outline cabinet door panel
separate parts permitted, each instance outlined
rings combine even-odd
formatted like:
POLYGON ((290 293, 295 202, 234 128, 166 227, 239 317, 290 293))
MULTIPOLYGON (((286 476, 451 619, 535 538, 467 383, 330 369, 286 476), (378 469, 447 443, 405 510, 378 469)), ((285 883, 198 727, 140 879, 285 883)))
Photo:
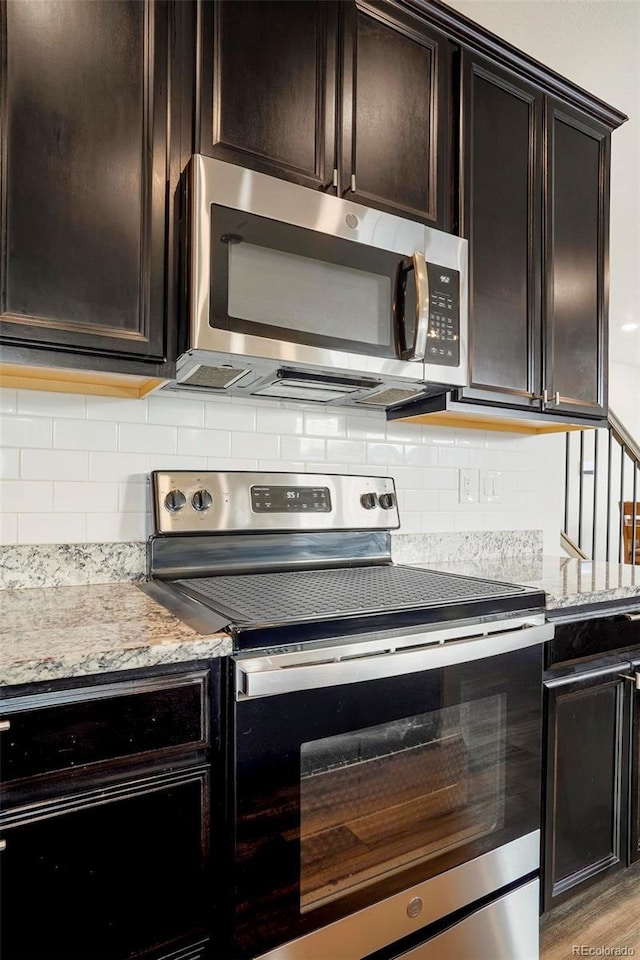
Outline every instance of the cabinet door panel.
POLYGON ((200 110, 200 149, 202 153, 317 188, 331 183, 334 162, 335 114, 335 28, 331 4, 309 0, 223 0, 214 4, 204 4, 202 10, 201 44, 203 77, 200 110))
MULTIPOLYGON (((633 714, 632 727, 633 731, 631 749, 631 789, 630 793, 631 801, 630 826, 630 858, 632 862, 640 861, 640 690, 635 690, 633 694, 633 714)), ((631 674, 640 674, 640 660, 634 662, 631 674)))
POLYGON ((162 944, 179 946, 184 940, 197 940, 204 930, 205 906, 205 854, 207 846, 207 776, 201 773, 166 786, 148 788, 121 798, 105 796, 104 801, 65 812, 52 810, 50 814, 2 831, 7 847, 0 855, 3 874, 1 952, 5 960, 121 960, 162 944), (25 923, 31 912, 36 921, 25 923))
POLYGON ((545 825, 545 908, 549 909, 602 875, 626 865, 626 768, 628 712, 625 681, 618 676, 627 671, 624 664, 603 674, 580 677, 571 682, 547 685, 548 711, 548 727, 546 787, 547 799, 545 825))
POLYGON ((606 271, 608 236, 608 195, 610 135, 606 129, 557 104, 550 101, 547 122, 548 154, 547 190, 546 265, 547 280, 545 309, 546 347, 546 385, 552 398, 557 392, 561 398, 557 409, 595 416, 606 415, 607 309, 606 271))
POLYGON ((542 96, 531 88, 478 59, 467 56, 464 63, 463 88, 464 116, 464 171, 463 232, 470 242, 470 387, 462 392, 465 399, 484 399, 509 405, 539 408, 541 357, 540 325, 541 191, 542 96))
POLYGON ((5 44, 2 125, 6 133, 3 163, 2 335, 13 340, 96 352, 162 358, 164 350, 164 281, 168 122, 167 95, 168 5, 162 2, 127 0, 34 0, 3 5, 5 44))
POLYGON ((449 227, 448 167, 449 121, 445 88, 450 92, 450 59, 446 39, 418 21, 403 18, 386 3, 362 4, 347 3, 343 7, 342 156, 340 182, 342 193, 358 202, 374 206, 445 229, 449 227))

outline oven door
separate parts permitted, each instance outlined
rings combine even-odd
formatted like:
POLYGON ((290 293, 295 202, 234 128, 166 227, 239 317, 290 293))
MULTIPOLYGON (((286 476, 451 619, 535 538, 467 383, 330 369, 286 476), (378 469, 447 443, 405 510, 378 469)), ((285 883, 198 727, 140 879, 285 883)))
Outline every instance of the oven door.
POLYGON ((461 367, 459 344, 459 278, 466 240, 430 230, 430 255, 439 266, 429 271, 425 259, 425 226, 209 158, 195 156, 190 168, 191 214, 190 255, 191 349, 272 360, 286 365, 318 367, 423 382, 425 356, 431 347, 438 352, 430 357, 443 370, 435 382, 457 382, 461 367), (428 342, 431 294, 434 317, 428 342))
POLYGON ((328 650, 324 663, 284 662, 282 657, 237 660, 233 742, 235 843, 234 904, 234 947, 240 955, 258 956, 283 943, 303 938, 299 953, 290 947, 281 954, 292 960, 340 955, 341 960, 355 960, 409 935, 436 920, 536 870, 539 864, 542 641, 552 636, 553 627, 537 623, 479 638, 453 639, 455 630, 440 631, 452 640, 444 643, 435 631, 390 654, 379 640, 373 653, 351 653, 338 660, 328 650), (427 906, 411 912, 414 891, 427 906), (396 904, 384 917, 380 912, 381 902, 396 904), (316 944, 304 936, 324 929, 316 944), (445 876, 449 887, 433 888, 445 876))

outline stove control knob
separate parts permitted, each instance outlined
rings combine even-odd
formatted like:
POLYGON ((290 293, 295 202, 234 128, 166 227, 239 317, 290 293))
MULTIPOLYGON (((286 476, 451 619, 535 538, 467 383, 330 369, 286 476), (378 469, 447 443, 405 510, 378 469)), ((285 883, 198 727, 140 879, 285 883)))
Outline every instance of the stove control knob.
POLYGON ((165 507, 169 512, 174 513, 178 512, 183 509, 186 503, 186 498, 183 492, 179 490, 172 490, 166 495, 164 502, 165 507))
POLYGON ((377 498, 375 493, 364 493, 360 499, 361 504, 363 508, 368 510, 373 508, 376 506, 377 498))
POLYGON ((197 491, 193 494, 191 502, 194 509, 199 512, 204 512, 210 508, 212 504, 212 495, 206 490, 202 489, 197 491))
POLYGON ((393 493, 384 493, 379 496, 379 504, 382 509, 387 510, 392 509, 395 505, 395 497, 393 493))

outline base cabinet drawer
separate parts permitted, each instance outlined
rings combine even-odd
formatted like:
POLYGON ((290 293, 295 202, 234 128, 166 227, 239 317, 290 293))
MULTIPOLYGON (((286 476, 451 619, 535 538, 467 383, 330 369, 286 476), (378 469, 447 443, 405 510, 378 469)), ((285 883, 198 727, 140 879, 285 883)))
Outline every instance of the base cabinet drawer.
POLYGON ((5 700, 0 706, 0 719, 5 725, 1 734, 0 779, 4 785, 16 780, 73 768, 77 770, 87 765, 120 760, 159 751, 205 748, 209 741, 209 704, 206 671, 186 675, 90 686, 78 689, 5 700))
POLYGON ((0 857, 2 875, 0 954, 4 960, 123 960, 130 957, 168 958, 190 944, 203 940, 206 934, 206 852, 208 841, 209 774, 205 768, 198 772, 130 785, 125 796, 123 788, 99 791, 47 805, 34 804, 17 823, 1 828, 5 845, 0 857))

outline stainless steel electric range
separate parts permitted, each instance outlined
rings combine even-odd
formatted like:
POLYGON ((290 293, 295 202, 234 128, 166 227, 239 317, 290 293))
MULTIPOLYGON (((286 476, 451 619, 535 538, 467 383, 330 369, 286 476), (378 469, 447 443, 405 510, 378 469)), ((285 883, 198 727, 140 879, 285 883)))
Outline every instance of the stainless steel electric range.
POLYGON ((202 632, 228 630, 235 648, 228 662, 228 722, 226 776, 228 862, 218 865, 225 872, 229 923, 221 956, 270 960, 443 960, 533 960, 538 954, 542 644, 554 635, 544 616, 544 594, 528 588, 393 564, 390 531, 400 525, 395 489, 391 478, 313 474, 179 471, 153 473, 155 533, 149 540, 149 579, 146 589, 202 632))

